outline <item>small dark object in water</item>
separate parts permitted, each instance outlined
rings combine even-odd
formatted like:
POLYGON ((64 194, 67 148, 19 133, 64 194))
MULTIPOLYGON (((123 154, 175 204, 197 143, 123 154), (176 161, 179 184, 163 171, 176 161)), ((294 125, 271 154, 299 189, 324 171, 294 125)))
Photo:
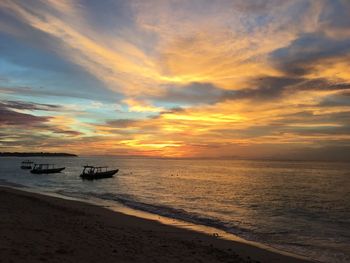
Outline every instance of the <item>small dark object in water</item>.
POLYGON ((111 170, 107 170, 108 167, 97 167, 85 165, 83 171, 80 176, 82 179, 91 180, 97 179, 110 178, 119 171, 119 169, 111 170))

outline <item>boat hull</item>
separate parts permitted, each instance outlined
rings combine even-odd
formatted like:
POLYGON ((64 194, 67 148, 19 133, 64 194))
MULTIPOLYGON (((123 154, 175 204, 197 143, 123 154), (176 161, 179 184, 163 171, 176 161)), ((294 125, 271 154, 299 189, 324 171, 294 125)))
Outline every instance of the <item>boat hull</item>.
POLYGON ((34 174, 46 174, 59 173, 65 169, 65 167, 63 167, 61 168, 44 169, 32 169, 30 172, 34 174))
POLYGON ((85 180, 94 180, 99 179, 110 178, 114 176, 119 170, 120 169, 115 169, 117 170, 114 170, 103 172, 96 173, 92 174, 88 174, 84 173, 80 175, 81 178, 85 180))
POLYGON ((29 166, 23 165, 22 164, 21 169, 26 169, 27 170, 32 169, 32 166, 29 166))

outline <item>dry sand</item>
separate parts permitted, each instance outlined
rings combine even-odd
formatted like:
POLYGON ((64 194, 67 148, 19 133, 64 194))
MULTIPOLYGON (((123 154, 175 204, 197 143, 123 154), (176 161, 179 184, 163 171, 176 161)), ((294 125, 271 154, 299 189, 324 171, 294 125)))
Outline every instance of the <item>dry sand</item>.
POLYGON ((86 203, 31 193, 8 188, 0 187, 0 262, 102 262, 231 262, 302 263, 307 261, 275 253, 246 244, 224 240, 204 234, 163 224, 158 222, 127 215, 86 203))

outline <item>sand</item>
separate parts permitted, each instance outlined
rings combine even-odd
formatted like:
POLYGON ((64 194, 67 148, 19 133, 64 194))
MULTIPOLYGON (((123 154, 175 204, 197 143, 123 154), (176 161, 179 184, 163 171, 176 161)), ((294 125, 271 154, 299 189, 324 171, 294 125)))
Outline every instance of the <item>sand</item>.
POLYGON ((288 256, 255 247, 244 243, 229 241, 201 233, 162 224, 158 222, 120 213, 101 207, 77 201, 74 201, 22 191, 0 186, 0 262, 140 262, 259 262, 304 263, 309 261, 288 256))

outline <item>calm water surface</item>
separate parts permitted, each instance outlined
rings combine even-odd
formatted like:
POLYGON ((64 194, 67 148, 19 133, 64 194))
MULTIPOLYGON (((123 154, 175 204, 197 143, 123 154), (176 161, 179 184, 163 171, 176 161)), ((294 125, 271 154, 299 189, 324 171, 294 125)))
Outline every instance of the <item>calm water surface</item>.
POLYGON ((310 257, 323 262, 350 262, 350 163, 253 161, 221 160, 178 160, 104 157, 52 158, 30 158, 36 162, 54 163, 67 167, 63 173, 52 175, 33 175, 19 168, 21 162, 24 158, 10 158, 0 158, 0 179, 2 183, 11 182, 27 186, 38 190, 87 199, 91 198, 121 203, 130 207, 199 224, 213 226, 247 239, 260 242, 281 249, 310 257), (90 182, 80 180, 79 175, 84 164, 99 165, 106 165, 119 168, 120 172, 113 178, 90 182))

